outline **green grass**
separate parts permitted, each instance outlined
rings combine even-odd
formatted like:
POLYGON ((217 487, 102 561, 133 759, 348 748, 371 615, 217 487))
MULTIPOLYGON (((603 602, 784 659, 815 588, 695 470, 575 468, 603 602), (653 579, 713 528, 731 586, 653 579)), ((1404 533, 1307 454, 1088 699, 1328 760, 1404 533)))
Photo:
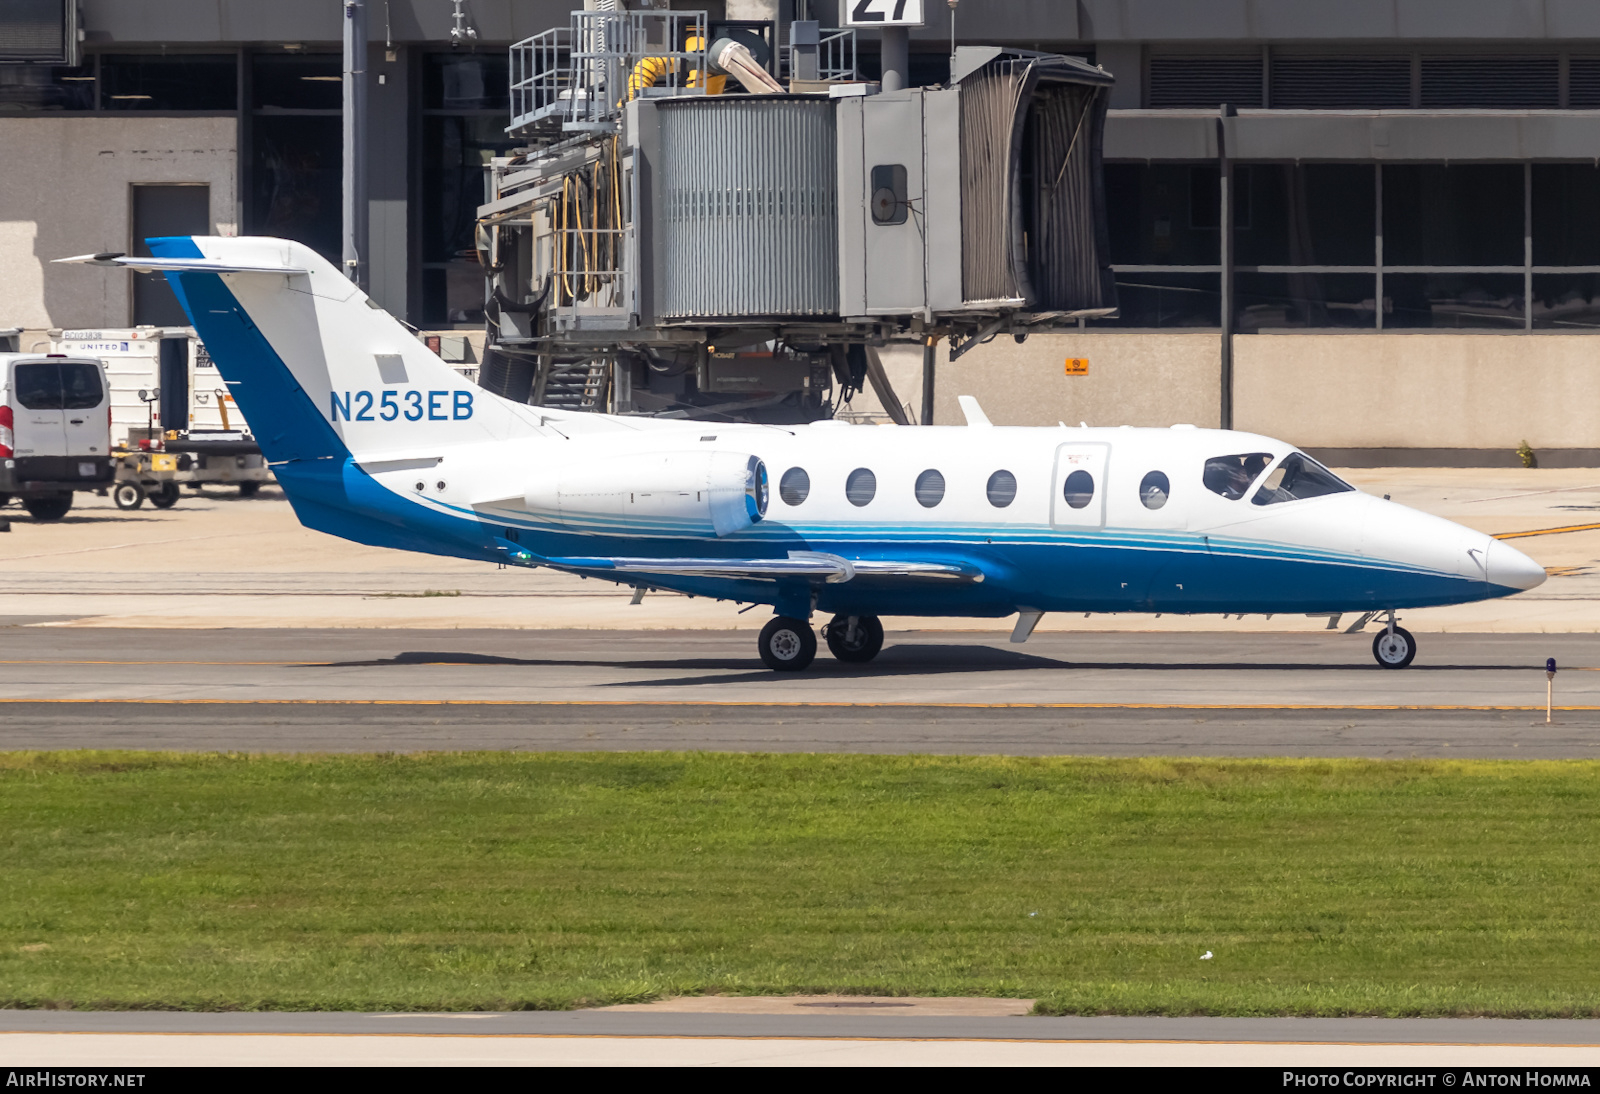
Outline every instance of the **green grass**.
POLYGON ((117 753, 0 753, 0 1006, 447 1009, 571 1006, 679 993, 833 991, 1036 996, 1047 1013, 1600 1015, 1600 763, 1122 760, 682 754, 494 754, 278 758, 117 753))

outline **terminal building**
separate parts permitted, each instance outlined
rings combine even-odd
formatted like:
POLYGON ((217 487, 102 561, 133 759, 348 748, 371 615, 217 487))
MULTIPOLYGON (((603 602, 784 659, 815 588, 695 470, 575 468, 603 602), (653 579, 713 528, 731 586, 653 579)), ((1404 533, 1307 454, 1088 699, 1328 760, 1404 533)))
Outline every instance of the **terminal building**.
MULTIPOLYGON (((1525 441, 1543 466, 1600 464, 1600 5, 1562 0, 961 0, 953 18, 956 43, 1075 54, 1115 76, 1103 141, 1107 226, 1120 312, 1063 333, 997 339, 939 367, 935 421, 961 421, 956 395, 975 394, 997 424, 1228 424, 1285 438, 1341 464, 1510 465, 1525 441)), ((48 260, 91 251, 137 251, 146 235, 266 233, 301 240, 337 259, 340 247, 342 5, 335 0, 25 0, 0 9, 0 328, 83 329, 183 322, 159 281, 92 277, 48 260)), ((513 44, 567 21, 575 0, 367 0, 369 286, 376 301, 421 329, 483 328, 485 287, 473 237, 489 161, 518 145, 509 135, 508 52, 513 44)), ((796 16, 838 23, 835 0, 672 0, 671 8, 706 10, 712 20, 770 20, 779 43, 796 16)), ((950 9, 928 0, 926 26, 912 33, 910 83, 936 85, 950 77, 950 9)), ((921 354, 885 353, 897 397, 918 406, 921 354)), ((879 47, 870 31, 857 37, 856 70, 875 79, 879 47)))

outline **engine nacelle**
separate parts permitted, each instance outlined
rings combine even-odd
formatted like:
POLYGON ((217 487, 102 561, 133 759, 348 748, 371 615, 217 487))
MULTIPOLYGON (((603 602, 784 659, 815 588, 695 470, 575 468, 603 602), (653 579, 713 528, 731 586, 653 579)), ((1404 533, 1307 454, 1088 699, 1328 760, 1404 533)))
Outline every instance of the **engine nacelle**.
POLYGON ((596 534, 684 536, 725 536, 752 526, 763 518, 768 504, 768 477, 764 463, 758 457, 733 452, 692 450, 638 454, 552 468, 525 495, 525 504, 534 514, 574 529, 596 534))

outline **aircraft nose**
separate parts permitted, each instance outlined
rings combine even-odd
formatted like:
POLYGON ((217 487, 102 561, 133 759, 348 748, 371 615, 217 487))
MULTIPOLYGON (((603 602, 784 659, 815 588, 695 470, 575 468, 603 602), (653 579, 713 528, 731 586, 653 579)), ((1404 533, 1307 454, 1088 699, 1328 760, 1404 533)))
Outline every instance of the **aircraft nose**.
POLYGON ((1548 578, 1544 568, 1526 555, 1501 541, 1493 541, 1488 550, 1486 568, 1487 580, 1490 584, 1518 590, 1529 590, 1542 584, 1548 578))

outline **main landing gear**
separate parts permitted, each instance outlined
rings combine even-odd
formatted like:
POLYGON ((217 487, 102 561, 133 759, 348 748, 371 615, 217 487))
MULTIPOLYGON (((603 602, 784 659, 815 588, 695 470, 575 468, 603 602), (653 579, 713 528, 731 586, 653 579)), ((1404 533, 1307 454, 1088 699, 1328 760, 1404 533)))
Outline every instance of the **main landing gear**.
MULTIPOLYGON (((802 671, 811 664, 817 652, 817 636, 807 621, 777 615, 763 628, 759 640, 760 657, 766 666, 775 671, 802 671)), ((837 615, 822 629, 830 651, 840 661, 848 663, 867 663, 881 651, 884 638, 883 627, 878 617, 869 615, 850 616, 837 615)))
POLYGON ((785 616, 776 616, 766 624, 759 637, 759 651, 762 661, 773 671, 801 671, 808 667, 814 659, 817 648, 816 636, 808 622, 785 616))
POLYGON ((834 617, 830 623, 823 628, 823 633, 831 653, 840 661, 848 663, 869 663, 881 650, 884 638, 883 627, 878 617, 869 615, 849 616, 840 614, 834 617))

